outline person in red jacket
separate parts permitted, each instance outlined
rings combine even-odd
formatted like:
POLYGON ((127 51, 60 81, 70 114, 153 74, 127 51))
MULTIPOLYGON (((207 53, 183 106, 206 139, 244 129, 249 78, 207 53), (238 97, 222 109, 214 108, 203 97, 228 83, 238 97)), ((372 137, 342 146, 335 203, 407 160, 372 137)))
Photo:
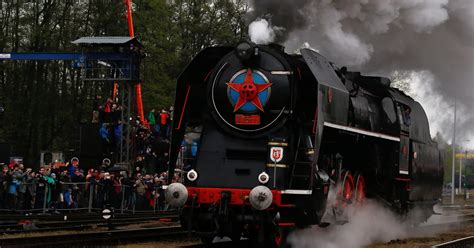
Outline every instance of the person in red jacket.
POLYGON ((104 122, 106 123, 110 123, 112 118, 111 113, 112 115, 112 108, 113 100, 109 97, 105 103, 104 106, 104 122))
POLYGON ((169 121, 170 117, 168 113, 165 109, 162 109, 161 113, 160 114, 160 124, 161 128, 160 129, 160 133, 163 138, 167 138, 168 136, 169 121))

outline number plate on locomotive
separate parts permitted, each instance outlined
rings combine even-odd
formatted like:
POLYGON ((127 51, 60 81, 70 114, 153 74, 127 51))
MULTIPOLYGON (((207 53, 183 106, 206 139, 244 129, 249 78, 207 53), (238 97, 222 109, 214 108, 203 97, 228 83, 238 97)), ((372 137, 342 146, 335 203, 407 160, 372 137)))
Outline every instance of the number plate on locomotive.
POLYGON ((235 124, 240 125, 260 125, 260 116, 258 115, 246 115, 239 114, 235 115, 235 124))

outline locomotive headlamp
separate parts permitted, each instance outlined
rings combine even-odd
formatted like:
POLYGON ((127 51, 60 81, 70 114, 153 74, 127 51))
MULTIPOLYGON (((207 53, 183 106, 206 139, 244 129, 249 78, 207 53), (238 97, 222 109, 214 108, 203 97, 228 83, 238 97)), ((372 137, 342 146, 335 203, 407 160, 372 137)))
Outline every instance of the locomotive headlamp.
POLYGON ((271 191, 268 187, 260 185, 261 186, 257 186, 252 189, 249 195, 249 200, 251 204, 255 209, 260 210, 264 210, 268 208, 271 204, 273 200, 273 196, 271 191))
POLYGON ((188 196, 188 191, 184 185, 180 183, 172 183, 166 188, 165 192, 165 196, 166 202, 170 205, 174 207, 178 207, 182 206, 186 203, 188 196))
POLYGON ((266 184, 269 180, 269 175, 265 172, 261 172, 263 173, 259 174, 258 179, 259 182, 263 184, 266 184))
POLYGON ((188 172, 187 175, 187 179, 192 182, 196 180, 198 177, 198 173, 194 170, 192 170, 188 172))
POLYGON ((252 43, 246 42, 242 42, 244 43, 240 43, 236 48, 236 53, 240 60, 245 61, 250 59, 255 53, 255 45, 252 43))

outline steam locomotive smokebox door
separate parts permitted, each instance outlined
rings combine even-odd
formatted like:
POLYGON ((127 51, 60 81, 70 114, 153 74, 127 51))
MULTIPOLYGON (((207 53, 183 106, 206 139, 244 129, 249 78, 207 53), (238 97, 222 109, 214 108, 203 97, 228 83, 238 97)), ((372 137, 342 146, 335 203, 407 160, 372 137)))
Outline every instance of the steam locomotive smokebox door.
POLYGON ((271 138, 268 144, 267 148, 268 152, 266 168, 266 172, 271 177, 267 185, 271 188, 284 189, 286 181, 286 176, 288 173, 288 149, 288 144, 286 139, 282 138, 271 138))

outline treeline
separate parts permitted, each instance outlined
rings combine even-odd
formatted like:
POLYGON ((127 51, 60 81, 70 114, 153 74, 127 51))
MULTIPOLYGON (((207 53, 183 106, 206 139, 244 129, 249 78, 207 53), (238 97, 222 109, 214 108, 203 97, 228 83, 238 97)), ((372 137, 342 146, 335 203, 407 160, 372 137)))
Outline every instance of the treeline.
MULTIPOLYGON (((73 68, 70 62, 58 61, 0 61, 0 104, 4 104, 6 111, 4 116, 0 121, 0 142, 12 143, 15 153, 24 156, 29 165, 38 164, 40 150, 67 150, 76 146, 79 123, 91 120, 92 102, 95 95, 107 96, 111 94, 112 85, 104 83, 82 82, 79 71, 73 68)), ((244 16, 248 5, 238 0, 215 0, 211 1, 193 0, 136 0, 134 4, 135 35, 141 38, 147 54, 142 70, 144 106, 146 111, 155 108, 168 107, 172 101, 175 79, 180 72, 195 54, 205 47, 213 45, 232 45, 245 37, 247 28, 244 16)), ((0 52, 55 52, 78 51, 78 47, 69 42, 83 36, 128 36, 128 29, 125 16, 125 8, 122 1, 69 1, 59 0, 23 1, 3 0, 0 5, 0 52)))

